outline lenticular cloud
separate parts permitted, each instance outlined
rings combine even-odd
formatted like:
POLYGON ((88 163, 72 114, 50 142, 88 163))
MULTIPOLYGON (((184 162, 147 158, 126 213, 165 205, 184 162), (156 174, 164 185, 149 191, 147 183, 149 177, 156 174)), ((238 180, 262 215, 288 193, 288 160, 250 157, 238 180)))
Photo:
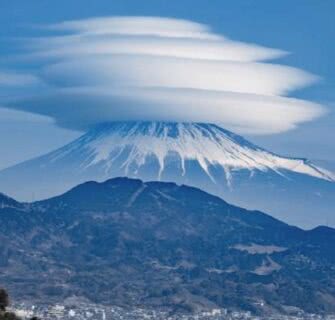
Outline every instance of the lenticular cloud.
POLYGON ((40 93, 8 101, 7 106, 51 117, 62 127, 79 130, 86 130, 100 123, 124 120, 141 120, 213 122, 240 133, 269 134, 290 130, 300 123, 311 120, 321 115, 324 111, 322 107, 316 104, 287 97, 292 91, 313 83, 317 78, 309 73, 290 67, 268 62, 288 53, 280 50, 234 41, 212 32, 208 26, 188 21, 164 18, 142 17, 110 17, 65 22, 46 27, 56 35, 29 40, 27 45, 29 58, 40 63, 35 75, 44 83, 44 90, 40 93))

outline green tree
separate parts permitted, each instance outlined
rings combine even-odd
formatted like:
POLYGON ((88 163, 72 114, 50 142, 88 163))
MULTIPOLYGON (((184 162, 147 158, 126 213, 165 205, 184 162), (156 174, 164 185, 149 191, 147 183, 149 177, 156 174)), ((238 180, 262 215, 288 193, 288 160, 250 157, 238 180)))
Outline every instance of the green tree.
POLYGON ((9 304, 9 297, 7 292, 6 291, 6 290, 0 288, 0 311, 5 311, 9 304))
MULTIPOLYGON (((7 312, 6 310, 9 305, 9 297, 7 291, 4 289, 0 288, 0 320, 21 320, 15 313, 11 312, 7 312)), ((30 319, 31 320, 41 320, 37 317, 35 316, 30 319)))
POLYGON ((0 320, 21 320, 21 318, 17 317, 17 315, 15 313, 11 312, 5 312, 2 314, 0 314, 0 320))
POLYGON ((4 289, 0 288, 0 320, 21 320, 20 318, 15 315, 15 313, 11 312, 7 312, 6 310, 9 305, 9 297, 7 291, 4 289))

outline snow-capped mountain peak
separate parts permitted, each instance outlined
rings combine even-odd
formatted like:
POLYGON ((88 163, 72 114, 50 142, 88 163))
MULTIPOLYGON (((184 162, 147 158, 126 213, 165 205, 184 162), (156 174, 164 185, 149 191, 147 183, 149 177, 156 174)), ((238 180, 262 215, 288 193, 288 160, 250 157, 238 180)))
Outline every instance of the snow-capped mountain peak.
POLYGON ((63 150, 59 150, 51 157, 52 161, 64 157, 71 151, 80 151, 86 155, 82 165, 86 168, 95 165, 102 165, 107 173, 119 157, 123 158, 121 166, 124 170, 125 175, 136 174, 139 168, 144 165, 149 157, 153 157, 158 161, 159 167, 156 179, 160 179, 166 165, 169 156, 174 156, 180 163, 183 176, 186 171, 185 162, 189 160, 196 161, 211 179, 215 182, 215 178, 210 174, 210 166, 220 166, 224 168, 227 180, 231 183, 231 171, 244 169, 252 171, 257 170, 263 171, 272 170, 280 174, 285 170, 296 172, 331 181, 335 180, 332 174, 311 164, 304 159, 282 157, 267 151, 252 144, 240 136, 234 134, 215 125, 205 124, 146 122, 133 122, 131 123, 117 123, 102 125, 84 135, 63 150))
POLYGON ((138 178, 145 181, 159 180, 194 186, 219 196, 231 203, 251 209, 263 210, 286 222, 304 227, 309 227, 327 223, 335 226, 335 218, 331 208, 335 207, 335 179, 333 174, 310 163, 307 160, 280 156, 254 145, 243 138, 216 125, 195 123, 132 122, 116 122, 98 126, 77 139, 61 148, 43 156, 25 162, 0 172, 0 191, 20 200, 38 200, 60 194, 74 186, 90 180, 101 181, 116 177, 138 178))

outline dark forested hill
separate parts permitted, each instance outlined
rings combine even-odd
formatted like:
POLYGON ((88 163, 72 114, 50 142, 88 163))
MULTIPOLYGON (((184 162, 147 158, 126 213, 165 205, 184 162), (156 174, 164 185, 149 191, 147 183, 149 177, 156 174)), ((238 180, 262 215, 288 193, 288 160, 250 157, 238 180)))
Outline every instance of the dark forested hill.
POLYGON ((116 178, 103 183, 89 182, 80 185, 58 197, 29 204, 21 204, 0 194, 0 285, 6 287, 16 299, 33 301, 55 302, 71 296, 85 297, 95 302, 124 306, 167 308, 172 310, 191 311, 201 308, 226 307, 245 309, 257 312, 285 311, 290 306, 299 307, 308 312, 335 312, 335 229, 320 227, 308 232, 288 225, 260 212, 249 211, 233 206, 218 198, 194 188, 168 183, 153 182, 145 183, 139 180, 116 178))

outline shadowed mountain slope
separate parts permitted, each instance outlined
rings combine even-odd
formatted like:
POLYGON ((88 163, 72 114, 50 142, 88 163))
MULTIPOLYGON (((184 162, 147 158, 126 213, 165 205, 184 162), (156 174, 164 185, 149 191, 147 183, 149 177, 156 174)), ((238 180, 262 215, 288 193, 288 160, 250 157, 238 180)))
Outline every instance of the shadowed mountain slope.
POLYGON ((60 196, 34 203, 0 208, 0 281, 18 300, 56 302, 72 296, 84 297, 95 302, 123 306, 151 307, 179 311, 189 311, 218 307, 249 310, 262 313, 285 312, 288 306, 295 306, 310 312, 335 312, 335 229, 321 227, 308 231, 290 226, 258 211, 249 211, 229 204, 221 199, 195 188, 160 182, 145 182, 124 178, 116 178, 103 183, 89 182, 80 185, 60 196))

